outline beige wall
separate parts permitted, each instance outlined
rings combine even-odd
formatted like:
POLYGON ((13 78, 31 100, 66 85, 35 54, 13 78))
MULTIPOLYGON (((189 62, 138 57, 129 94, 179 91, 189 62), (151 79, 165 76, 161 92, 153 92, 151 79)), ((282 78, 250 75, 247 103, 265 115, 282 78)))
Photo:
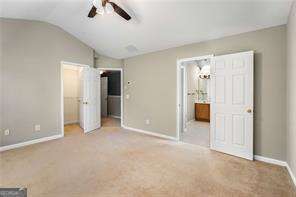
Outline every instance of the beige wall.
POLYGON ((295 88, 296 82, 296 3, 295 0, 290 14, 287 31, 287 88, 287 161, 293 172, 296 177, 296 86, 295 88))
POLYGON ((286 113, 285 109, 286 93, 285 79, 286 73, 286 26, 280 26, 271 28, 210 41, 188 45, 181 47, 156 52, 129 58, 124 61, 125 86, 127 86, 127 80, 133 83, 125 90, 125 94, 130 94, 130 100, 124 100, 124 125, 130 127, 142 129, 159 133, 171 136, 176 136, 176 63, 177 59, 213 54, 218 55, 253 50, 255 51, 255 120, 254 124, 255 146, 255 154, 282 160, 286 160, 286 136, 285 117, 286 113), (150 125, 145 125, 145 119, 150 119, 150 125))
POLYGON ((65 124, 79 122, 79 102, 78 104, 79 95, 78 90, 79 92, 79 86, 78 69, 74 70, 75 69, 65 69, 64 67, 63 74, 63 81, 64 101, 64 122, 65 124))
POLYGON ((91 65, 93 64, 93 50, 72 36, 56 26, 41 22, 22 20, 4 19, 0 19, 2 56, 1 60, 1 97, 2 101, 1 106, 1 131, 9 127, 11 134, 8 136, 3 136, 3 132, 1 132, 1 146, 13 144, 38 138, 55 135, 61 133, 60 111, 61 107, 60 101, 61 97, 60 61, 65 61, 91 65), (35 124, 41 124, 41 131, 36 133, 33 129, 35 124))
POLYGON ((109 57, 97 54, 95 54, 95 67, 100 68, 122 68, 123 66, 123 60, 119 59, 116 59, 109 57))

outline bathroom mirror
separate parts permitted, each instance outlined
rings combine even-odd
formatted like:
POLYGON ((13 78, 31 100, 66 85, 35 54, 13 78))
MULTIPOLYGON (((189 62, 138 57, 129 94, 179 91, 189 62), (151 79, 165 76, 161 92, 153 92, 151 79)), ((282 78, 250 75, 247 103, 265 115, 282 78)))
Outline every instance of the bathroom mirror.
POLYGON ((198 90, 197 89, 198 98, 198 102, 202 103, 206 103, 210 102, 210 97, 209 93, 210 95, 209 86, 209 79, 205 78, 200 78, 199 76, 198 81, 198 86, 197 84, 198 90))
POLYGON ((204 63, 199 65, 200 70, 198 74, 198 81, 197 79, 198 85, 197 83, 198 91, 197 89, 198 101, 200 103, 209 103, 210 101, 210 66, 208 61, 204 61, 202 62, 204 63))

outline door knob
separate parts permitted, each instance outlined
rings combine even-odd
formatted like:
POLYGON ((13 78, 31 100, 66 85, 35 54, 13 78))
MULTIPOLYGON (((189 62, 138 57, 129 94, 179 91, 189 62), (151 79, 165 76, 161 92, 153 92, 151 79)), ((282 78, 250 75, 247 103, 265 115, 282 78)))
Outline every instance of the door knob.
POLYGON ((83 104, 88 104, 88 102, 83 102, 83 104))
POLYGON ((247 113, 252 113, 252 109, 247 109, 247 113))

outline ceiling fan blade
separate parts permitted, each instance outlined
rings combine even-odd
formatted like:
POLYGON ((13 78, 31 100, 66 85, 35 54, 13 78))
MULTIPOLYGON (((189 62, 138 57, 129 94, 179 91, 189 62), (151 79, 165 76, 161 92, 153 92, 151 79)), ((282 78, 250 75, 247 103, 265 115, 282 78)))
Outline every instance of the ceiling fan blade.
POLYGON ((89 18, 93 18, 96 14, 96 12, 97 8, 94 6, 93 6, 90 11, 88 15, 89 18))
POLYGON ((131 16, 125 12, 125 11, 116 4, 112 2, 109 2, 112 6, 115 12, 122 17, 127 20, 130 20, 131 18, 131 16))

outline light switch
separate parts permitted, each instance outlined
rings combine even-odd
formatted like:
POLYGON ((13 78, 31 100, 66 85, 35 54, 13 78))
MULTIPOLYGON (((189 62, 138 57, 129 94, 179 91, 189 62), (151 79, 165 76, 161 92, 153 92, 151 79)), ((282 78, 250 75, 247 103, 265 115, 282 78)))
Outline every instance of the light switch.
POLYGON ((126 96, 126 99, 129 99, 130 97, 130 95, 128 93, 126 96))
POLYGON ((4 135, 7 136, 10 134, 10 130, 9 129, 5 129, 7 130, 4 130, 4 135))
POLYGON ((41 129, 40 125, 35 125, 35 131, 40 131, 41 129))

